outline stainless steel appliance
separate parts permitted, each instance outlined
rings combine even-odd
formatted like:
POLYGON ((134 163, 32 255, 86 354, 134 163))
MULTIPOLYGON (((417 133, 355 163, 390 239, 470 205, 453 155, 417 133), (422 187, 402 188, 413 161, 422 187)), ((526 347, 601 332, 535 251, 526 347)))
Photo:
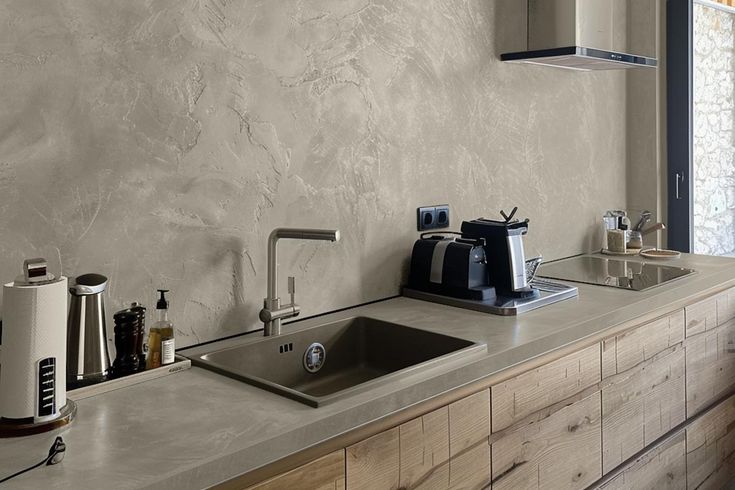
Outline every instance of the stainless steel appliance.
POLYGON ((75 284, 69 288, 71 300, 67 326, 67 385, 72 389, 105 380, 108 376, 110 365, 108 348, 103 294, 107 284, 107 278, 99 274, 85 274, 76 278, 75 284))
POLYGON ((513 220, 517 207, 509 215, 501 211, 504 221, 487 220, 482 218, 463 222, 461 228, 461 238, 422 235, 413 248, 408 285, 402 289, 404 296, 501 315, 514 315, 577 295, 577 287, 532 280, 527 271, 535 269, 541 258, 532 259, 532 264, 526 264, 522 238, 528 231, 528 220, 513 220))
POLYGON ((643 291, 695 273, 695 270, 674 266, 650 263, 644 261, 616 259, 584 255, 586 256, 577 256, 542 265, 537 275, 547 278, 570 281, 589 284, 613 287, 637 291, 643 291))
MULTIPOLYGON (((628 53, 627 31, 630 25, 628 21, 627 2, 579 0, 528 0, 527 43, 527 51, 501 54, 501 61, 536 64, 583 71, 640 68, 654 68, 658 65, 653 53, 628 53)), ((650 8, 654 8, 653 0, 636 0, 636 3, 648 2, 650 8)))

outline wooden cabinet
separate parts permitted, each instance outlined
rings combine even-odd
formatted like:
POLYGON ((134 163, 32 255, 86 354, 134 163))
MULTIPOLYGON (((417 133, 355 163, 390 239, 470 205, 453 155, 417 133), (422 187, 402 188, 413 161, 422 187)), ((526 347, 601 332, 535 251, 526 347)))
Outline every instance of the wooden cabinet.
POLYGON ((600 344, 595 344, 587 348, 510 379, 491 388, 492 400, 492 431, 497 432, 506 428, 534 413, 560 402, 597 384, 601 378, 600 344))
POLYGON ((493 443, 491 449, 493 489, 540 488, 584 488, 601 477, 601 399, 597 387, 601 374, 600 344, 587 348, 491 387, 493 443))
POLYGON ((669 348, 680 344, 684 339, 684 324, 685 320, 684 311, 680 310, 674 314, 622 333, 604 340, 602 344, 602 374, 603 378, 622 373, 651 358, 655 355, 669 348))
POLYGON ((735 319, 735 288, 730 288, 730 289, 720 294, 716 298, 718 325, 721 325, 735 319))
POLYGON ((687 488, 686 468, 686 437, 684 431, 680 431, 651 448, 631 462, 626 465, 603 484, 596 487, 601 490, 662 489, 672 490, 677 489, 683 490, 687 488))
POLYGON ((687 466, 687 483, 689 489, 719 489, 724 488, 735 479, 735 396, 732 396, 713 408, 691 423, 686 430, 687 466))
POLYGON ((538 421, 529 420, 527 424, 523 424, 502 433, 501 438, 492 444, 492 481, 494 490, 560 488, 579 489, 585 488, 601 477, 601 395, 597 392, 567 406, 538 421))
POLYGON ((603 473, 607 473, 684 421, 686 417, 685 402, 685 355, 682 343, 684 336, 684 313, 681 311, 675 314, 603 341, 602 357, 604 378, 601 385, 602 397, 602 427, 603 473))
POLYGON ((720 488, 735 480, 735 395, 716 406, 712 405, 735 390, 735 287, 659 319, 613 336, 442 407, 251 488, 261 490, 281 488, 362 490, 367 489, 522 489, 559 488, 637 489, 720 488))
POLYGON ((488 487, 490 480, 490 460, 488 443, 490 403, 488 389, 480 392, 348 447, 346 451, 347 486, 350 490, 373 489, 377 490, 419 488, 443 489, 462 488, 467 489, 488 487))
POLYGON ((686 338, 718 327, 717 312, 717 297, 713 296, 688 306, 685 308, 686 320, 686 338))
POLYGON ((735 320, 731 320, 723 325, 688 338, 686 342, 686 379, 687 401, 687 417, 692 417, 735 387, 735 320))
POLYGON ((490 394, 488 389, 449 405, 450 432, 450 488, 464 489, 485 488, 490 485, 490 448, 489 444, 490 422, 490 394))
POLYGON ((450 454, 449 427, 449 411, 447 406, 401 425, 399 429, 398 479, 400 488, 413 488, 420 485, 432 488, 449 488, 449 467, 448 463, 450 454))
POLYGON ((339 450, 320 458, 305 465, 249 488, 249 490, 280 490, 288 488, 297 488, 313 490, 345 490, 345 450, 339 450))

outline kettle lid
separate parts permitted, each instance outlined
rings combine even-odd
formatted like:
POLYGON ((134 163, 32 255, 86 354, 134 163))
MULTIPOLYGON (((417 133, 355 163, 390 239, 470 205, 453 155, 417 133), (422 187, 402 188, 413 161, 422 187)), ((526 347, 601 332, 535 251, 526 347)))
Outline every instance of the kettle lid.
POLYGON ((106 276, 99 274, 92 273, 88 274, 84 274, 77 277, 74 284, 69 289, 70 293, 77 295, 84 295, 97 294, 103 292, 106 288, 108 279, 106 276))

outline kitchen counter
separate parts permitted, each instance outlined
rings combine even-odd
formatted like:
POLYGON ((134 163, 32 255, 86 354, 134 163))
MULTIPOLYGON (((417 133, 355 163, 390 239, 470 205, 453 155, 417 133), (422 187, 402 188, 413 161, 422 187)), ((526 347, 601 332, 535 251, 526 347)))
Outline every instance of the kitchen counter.
MULTIPOLYGON (((362 315, 487 343, 487 354, 475 357, 467 364, 426 375, 418 373, 316 409, 197 367, 179 373, 78 401, 78 419, 62 433, 68 448, 63 464, 39 468, 8 482, 4 488, 199 488, 223 482, 392 415, 402 410, 467 385, 498 376, 512 368, 549 353, 669 313, 697 299, 735 285, 735 259, 689 255, 661 263, 697 269, 698 273, 643 292, 578 284, 580 296, 514 317, 501 317, 404 298, 397 298, 294 323, 284 329, 303 328, 330 320, 362 315)), ((56 432, 22 438, 0 440, 0 478, 37 462, 46 455, 56 432)))

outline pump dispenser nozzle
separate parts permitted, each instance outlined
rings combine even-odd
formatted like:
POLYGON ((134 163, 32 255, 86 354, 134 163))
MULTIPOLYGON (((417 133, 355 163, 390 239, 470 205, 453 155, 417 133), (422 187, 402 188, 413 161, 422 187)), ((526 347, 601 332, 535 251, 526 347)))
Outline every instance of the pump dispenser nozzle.
POLYGON ((161 309, 168 309, 169 305, 168 301, 165 296, 165 293, 169 292, 169 290, 161 289, 156 290, 160 293, 160 297, 157 302, 156 307, 156 309, 160 310, 161 309))

